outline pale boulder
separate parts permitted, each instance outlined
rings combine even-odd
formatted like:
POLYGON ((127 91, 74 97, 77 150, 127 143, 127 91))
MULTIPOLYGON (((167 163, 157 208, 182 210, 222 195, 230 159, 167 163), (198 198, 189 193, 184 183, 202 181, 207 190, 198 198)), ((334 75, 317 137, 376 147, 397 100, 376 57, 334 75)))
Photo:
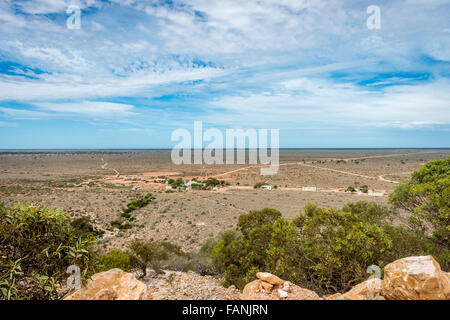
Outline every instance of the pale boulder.
POLYGON ((283 280, 276 276, 270 273, 266 272, 258 272, 256 275, 256 277, 262 281, 269 283, 273 285, 281 285, 285 282, 283 280))
POLYGON ((241 298, 244 300, 319 300, 319 296, 313 291, 306 289, 300 287, 287 281, 285 281, 274 275, 265 272, 261 272, 257 274, 258 279, 249 283, 244 287, 241 298))
POLYGON ((384 269, 384 278, 382 286, 382 294, 386 299, 395 300, 441 300, 450 299, 450 280, 448 274, 442 271, 439 264, 430 256, 416 256, 397 260, 387 265, 384 269))
POLYGON ((347 292, 343 294, 337 293, 323 299, 328 300, 375 300, 384 299, 381 297, 382 281, 383 280, 376 278, 370 279, 356 285, 352 289, 347 292))
POLYGON ((142 300, 147 298, 147 286, 136 278, 133 274, 125 272, 119 269, 113 269, 108 271, 95 274, 87 281, 86 285, 65 297, 64 300, 142 300))

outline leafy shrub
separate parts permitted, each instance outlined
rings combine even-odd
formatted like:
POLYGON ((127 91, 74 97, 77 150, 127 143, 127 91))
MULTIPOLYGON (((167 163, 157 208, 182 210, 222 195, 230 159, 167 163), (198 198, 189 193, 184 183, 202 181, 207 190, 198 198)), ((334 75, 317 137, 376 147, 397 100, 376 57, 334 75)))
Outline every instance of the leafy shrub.
POLYGON ((266 185, 266 182, 258 182, 254 184, 253 188, 256 189, 260 188, 264 185, 266 185))
POLYGON ((447 270, 450 265, 450 249, 449 251, 450 223, 450 156, 446 159, 438 160, 428 162, 425 166, 413 173, 410 179, 400 184, 389 197, 390 202, 396 207, 401 208, 410 212, 412 216, 409 220, 409 227, 418 233, 427 235, 434 245, 441 249, 441 260, 447 270))
POLYGON ((104 231, 96 229, 93 225, 92 221, 91 221, 90 217, 86 216, 84 216, 71 221, 71 225, 73 228, 76 234, 80 235, 83 234, 90 233, 100 237, 104 234, 104 231))
POLYGON ((141 272, 141 277, 145 277, 147 273, 146 272, 147 267, 151 267, 157 271, 161 270, 160 269, 160 260, 168 260, 168 253, 165 247, 161 245, 161 243, 154 241, 142 242, 144 241, 135 240, 130 244, 129 248, 130 262, 133 267, 139 269, 141 272))
POLYGON ((99 259, 101 266, 101 270, 103 271, 107 271, 116 268, 118 268, 128 273, 131 269, 130 255, 129 254, 118 249, 115 249, 106 254, 101 255, 99 259))
POLYGON ((124 211, 125 214, 128 214, 137 209, 147 206, 151 201, 155 199, 151 193, 147 193, 143 198, 135 200, 131 200, 127 207, 124 211))
POLYGON ((239 219, 238 230, 225 232, 210 254, 214 265, 217 271, 223 273, 225 287, 233 284, 242 289, 245 284, 254 279, 255 273, 259 271, 267 271, 307 288, 323 294, 346 291, 357 283, 367 279, 366 269, 372 264, 383 268, 385 264, 406 256, 421 254, 436 254, 436 248, 421 235, 405 228, 392 226, 391 221, 395 211, 375 203, 360 202, 347 204, 341 210, 320 208, 313 204, 306 206, 301 214, 292 221, 282 218, 280 212, 274 209, 265 209, 242 215, 239 219))
POLYGON ((110 224, 113 228, 117 228, 121 230, 124 230, 132 228, 131 222, 135 221, 135 218, 131 214, 133 211, 146 206, 155 198, 151 193, 147 193, 143 198, 135 200, 131 200, 121 214, 119 218, 115 220, 110 222, 110 224))
POLYGON ((96 261, 96 255, 93 247, 97 238, 91 233, 81 233, 73 228, 69 219, 61 209, 48 209, 28 204, 15 204, 8 208, 0 207, 0 299, 52 299, 57 298, 56 285, 66 280, 69 276, 66 272, 70 264, 80 267, 82 279, 86 278, 94 272, 97 266, 96 261))
POLYGON ((299 228, 299 237, 295 239, 299 244, 293 253, 302 252, 297 255, 298 277, 297 282, 306 284, 323 292, 331 292, 346 291, 355 284, 368 278, 366 272, 367 267, 374 264, 382 268, 385 262, 384 258, 393 246, 392 240, 383 228, 380 218, 388 214, 387 210, 375 204, 361 202, 356 205, 349 204, 341 210, 319 208, 314 205, 307 206, 302 214, 294 220, 294 224, 299 228), (378 215, 371 216, 372 211, 377 211, 378 215))
POLYGON ((369 190, 367 185, 362 185, 359 189, 360 191, 364 193, 368 193, 368 189, 369 190))

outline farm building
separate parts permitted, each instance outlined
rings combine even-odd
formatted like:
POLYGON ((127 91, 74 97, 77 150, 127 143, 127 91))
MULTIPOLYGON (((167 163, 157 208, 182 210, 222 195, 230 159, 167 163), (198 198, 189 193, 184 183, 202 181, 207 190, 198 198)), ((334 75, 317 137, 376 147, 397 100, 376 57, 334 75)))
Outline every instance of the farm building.
POLYGON ((369 196, 383 196, 383 193, 379 192, 375 192, 371 190, 369 190, 368 193, 369 196))
POLYGON ((319 191, 320 189, 316 187, 302 187, 302 191, 319 191))

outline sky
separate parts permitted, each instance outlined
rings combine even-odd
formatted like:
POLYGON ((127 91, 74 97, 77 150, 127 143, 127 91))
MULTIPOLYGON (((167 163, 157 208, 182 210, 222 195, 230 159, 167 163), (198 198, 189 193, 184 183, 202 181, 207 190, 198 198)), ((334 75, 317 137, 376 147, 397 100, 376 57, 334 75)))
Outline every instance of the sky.
POLYGON ((369 148, 450 147, 450 0, 357 0, 353 1, 283 0, 178 0, 167 1, 113 0, 0 0, 0 149, 170 148, 177 144, 170 138, 174 129, 183 128, 193 132, 194 121, 202 121, 204 129, 279 129, 281 148, 369 148), (374 13, 367 8, 374 5, 379 8, 379 24, 373 29, 374 13), (72 20, 74 13, 67 10, 70 6, 80 8, 79 19, 72 20), (80 29, 73 28, 76 21, 80 21, 80 29))

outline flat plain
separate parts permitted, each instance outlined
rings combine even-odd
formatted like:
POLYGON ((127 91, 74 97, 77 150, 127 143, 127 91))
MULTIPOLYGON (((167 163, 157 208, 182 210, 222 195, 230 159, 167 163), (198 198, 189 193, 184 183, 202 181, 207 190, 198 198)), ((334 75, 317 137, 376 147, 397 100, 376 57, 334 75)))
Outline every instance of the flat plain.
POLYGON ((280 210, 286 218, 295 218, 307 203, 315 202, 319 207, 340 208, 346 203, 364 200, 388 205, 388 195, 402 181, 409 178, 412 172, 431 160, 445 158, 450 155, 450 149, 311 149, 282 149, 280 153, 280 166, 277 174, 272 176, 261 176, 260 165, 173 165, 169 150, 74 150, 0 151, 0 201, 7 205, 17 202, 35 203, 47 207, 61 207, 73 218, 89 216, 98 228, 106 232, 100 243, 102 249, 125 248, 134 239, 166 240, 177 244, 187 251, 195 250, 210 237, 214 237, 224 230, 235 228, 239 216, 251 210, 269 207, 280 210), (167 193, 164 184, 156 181, 160 177, 204 180, 211 177, 226 181, 228 185, 215 190, 192 190, 167 193), (135 218, 131 229, 121 230, 111 227, 111 222, 121 214, 131 200, 141 198, 150 192, 155 196, 154 201, 132 213, 135 218), (364 186, 375 192, 378 196, 346 192, 348 186, 364 186), (253 185, 259 181, 278 188, 272 190, 254 189, 253 185), (302 187, 315 187, 317 191, 304 191, 302 187))

